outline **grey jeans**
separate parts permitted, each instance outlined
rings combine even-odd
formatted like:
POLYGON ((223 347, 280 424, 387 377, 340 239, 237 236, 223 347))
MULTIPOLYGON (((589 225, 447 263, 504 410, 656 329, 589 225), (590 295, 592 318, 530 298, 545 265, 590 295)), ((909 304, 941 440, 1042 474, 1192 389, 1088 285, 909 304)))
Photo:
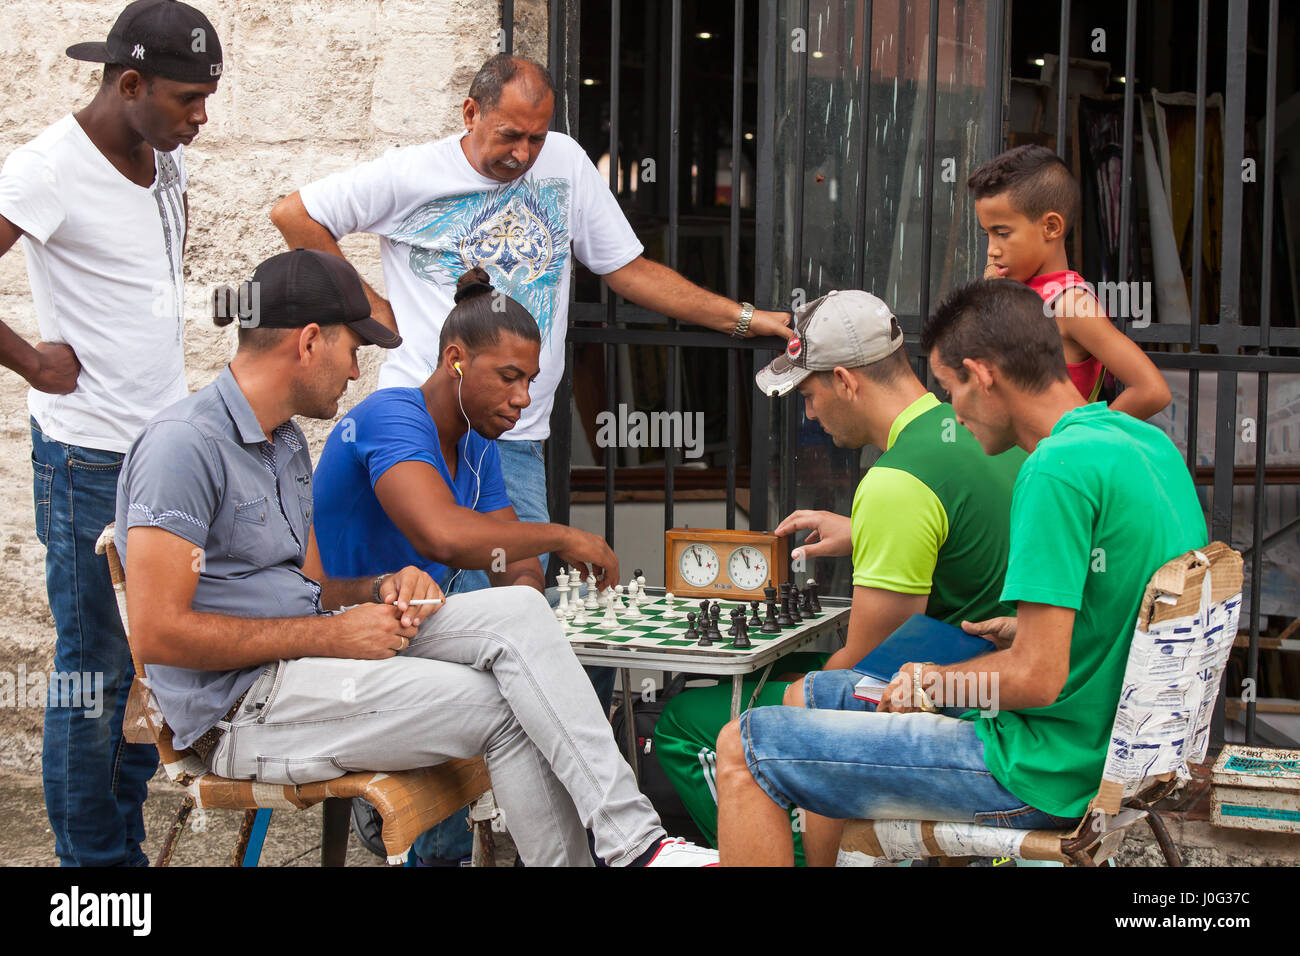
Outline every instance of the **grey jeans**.
POLYGON ((639 791, 630 767, 618 751, 609 724, 586 677, 544 598, 531 587, 506 587, 454 595, 423 624, 408 649, 391 659, 376 661, 305 657, 270 665, 255 684, 211 754, 210 765, 221 776, 284 784, 329 780, 351 771, 410 769, 483 754, 495 795, 523 861, 529 865, 591 865, 585 828, 594 831, 596 852, 613 866, 628 863, 666 835, 650 803, 639 791))

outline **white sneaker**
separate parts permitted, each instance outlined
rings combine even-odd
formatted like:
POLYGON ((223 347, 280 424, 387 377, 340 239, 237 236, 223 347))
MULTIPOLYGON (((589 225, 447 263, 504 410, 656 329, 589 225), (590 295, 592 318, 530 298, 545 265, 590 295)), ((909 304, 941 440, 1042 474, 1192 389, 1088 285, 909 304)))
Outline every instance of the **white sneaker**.
POLYGON ((713 867, 719 865, 719 855, 717 851, 694 844, 680 838, 665 838, 660 843, 657 851, 645 865, 647 867, 713 867))

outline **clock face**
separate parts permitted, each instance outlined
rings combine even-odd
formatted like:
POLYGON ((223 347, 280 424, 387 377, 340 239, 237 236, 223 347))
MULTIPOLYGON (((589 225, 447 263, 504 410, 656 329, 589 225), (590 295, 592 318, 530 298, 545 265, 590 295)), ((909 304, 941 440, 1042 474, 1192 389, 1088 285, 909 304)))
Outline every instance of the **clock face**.
POLYGON ((770 576, 767 558, 762 552, 752 546, 741 546, 732 551, 729 557, 727 568, 731 582, 740 590, 751 591, 758 590, 766 584, 770 576))
POLYGON ((695 587, 707 587, 717 579, 720 568, 720 562, 716 551, 707 545, 695 543, 684 549, 679 557, 679 572, 686 583, 695 587))

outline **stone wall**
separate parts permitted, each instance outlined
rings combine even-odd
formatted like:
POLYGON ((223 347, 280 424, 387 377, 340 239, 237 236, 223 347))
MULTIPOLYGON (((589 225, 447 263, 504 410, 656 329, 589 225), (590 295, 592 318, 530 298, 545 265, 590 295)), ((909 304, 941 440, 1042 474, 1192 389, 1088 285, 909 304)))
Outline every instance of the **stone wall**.
MULTIPOLYGON (((234 329, 217 330, 204 315, 211 287, 248 278, 257 262, 283 249, 283 241, 267 217, 272 204, 302 184, 380 154, 386 149, 444 136, 460 128, 460 106, 475 70, 496 48, 500 3, 465 0, 190 0, 210 17, 223 43, 225 68, 218 92, 208 100, 209 122, 186 153, 191 213, 186 261, 187 369, 191 389, 208 384, 228 360, 234 348, 234 329)), ((11 79, 0 89, 0 158, 59 118, 89 102, 98 86, 100 68, 65 57, 63 50, 74 42, 103 39, 126 0, 6 0, 0 7, 0 57, 11 79)), ((0 368, 0 672, 49 671, 55 634, 44 591, 44 550, 34 536, 26 383, 0 368)), ((41 715, 39 708, 0 707, 0 770, 38 771, 41 715)), ((21 243, 0 259, 0 319, 29 341, 37 338, 21 243)), ((547 21, 545 0, 516 1, 515 49, 545 62, 547 21)), ((383 289, 376 239, 356 235, 341 243, 345 252, 374 286, 383 289)), ((363 349, 361 381, 351 384, 339 416, 373 389, 377 367, 375 349, 363 349)), ((304 423, 316 455, 332 423, 304 423)))

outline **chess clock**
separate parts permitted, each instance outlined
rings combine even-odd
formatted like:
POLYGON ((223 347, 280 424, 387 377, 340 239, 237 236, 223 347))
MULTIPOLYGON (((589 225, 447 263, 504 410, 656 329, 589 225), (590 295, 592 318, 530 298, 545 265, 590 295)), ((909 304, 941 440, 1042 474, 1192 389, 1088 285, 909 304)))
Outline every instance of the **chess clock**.
POLYGON ((733 600, 763 600, 765 587, 779 587, 788 577, 788 552, 783 539, 773 534, 753 531, 680 528, 665 531, 665 589, 678 597, 694 597, 733 600))

